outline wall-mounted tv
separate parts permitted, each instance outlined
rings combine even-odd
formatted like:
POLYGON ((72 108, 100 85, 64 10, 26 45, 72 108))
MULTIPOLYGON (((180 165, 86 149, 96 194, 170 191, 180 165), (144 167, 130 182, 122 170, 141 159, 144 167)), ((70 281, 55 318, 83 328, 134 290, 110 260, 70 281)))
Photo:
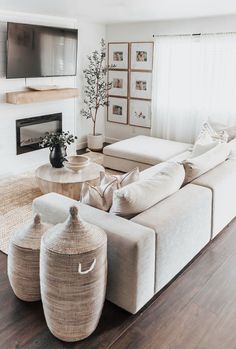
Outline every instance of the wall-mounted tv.
POLYGON ((78 34, 76 29, 59 28, 42 26, 16 23, 8 23, 7 34, 7 67, 6 78, 13 78, 45 77, 58 76, 69 76, 76 75, 77 59, 77 40, 78 34))

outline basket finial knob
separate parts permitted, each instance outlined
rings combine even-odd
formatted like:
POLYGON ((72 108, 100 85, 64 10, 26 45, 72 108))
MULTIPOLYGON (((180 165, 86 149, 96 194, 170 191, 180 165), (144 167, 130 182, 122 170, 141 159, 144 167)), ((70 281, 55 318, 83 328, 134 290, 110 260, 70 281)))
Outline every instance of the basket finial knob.
POLYGON ((78 208, 76 206, 72 206, 71 208, 70 206, 70 214, 73 220, 77 219, 78 213, 78 208))
POLYGON ((38 225, 39 224, 41 223, 41 219, 40 214, 36 214, 34 217, 34 224, 38 225))

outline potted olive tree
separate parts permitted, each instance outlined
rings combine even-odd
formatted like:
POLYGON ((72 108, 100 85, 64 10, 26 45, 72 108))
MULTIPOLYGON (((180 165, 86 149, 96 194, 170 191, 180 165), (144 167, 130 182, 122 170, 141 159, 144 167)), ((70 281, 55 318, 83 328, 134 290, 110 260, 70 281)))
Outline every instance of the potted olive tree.
POLYGON ((106 81, 106 75, 109 67, 105 65, 106 57, 106 45, 104 39, 102 39, 101 44, 100 51, 95 50, 93 53, 88 56, 88 67, 83 70, 85 80, 84 95, 84 107, 81 111, 81 115, 88 119, 91 119, 93 124, 93 129, 91 134, 88 134, 87 138, 88 148, 92 150, 101 150, 103 146, 103 135, 96 132, 96 124, 99 110, 108 104, 107 97, 108 99, 108 92, 112 85, 112 84, 106 81))

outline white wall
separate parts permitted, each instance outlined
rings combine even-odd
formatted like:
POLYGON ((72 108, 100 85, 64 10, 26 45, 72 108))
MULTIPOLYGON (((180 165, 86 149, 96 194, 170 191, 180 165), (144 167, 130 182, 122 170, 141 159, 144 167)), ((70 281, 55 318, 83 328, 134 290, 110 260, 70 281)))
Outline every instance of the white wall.
MULTIPOLYGON (((78 75, 78 83, 81 94, 79 101, 77 120, 77 133, 79 134, 79 138, 78 147, 83 149, 86 145, 86 138, 87 134, 92 132, 92 121, 80 116, 80 109, 82 108, 83 100, 83 95, 82 95, 84 79, 83 76, 83 69, 87 66, 88 62, 87 55, 93 51, 100 48, 100 42, 103 37, 105 39, 106 32, 105 31, 105 25, 98 24, 92 23, 79 23, 79 57, 78 64, 79 68, 78 75)), ((97 132, 104 134, 105 133, 104 116, 104 110, 101 109, 98 113, 97 124, 96 123, 97 132)))
MULTIPOLYGON (((105 26, 82 22, 80 23, 74 19, 8 12, 0 12, 0 152, 1 160, 0 175, 20 172, 34 168, 40 164, 48 161, 48 149, 37 150, 37 151, 16 156, 16 143, 15 120, 22 118, 35 116, 52 113, 63 112, 63 128, 70 131, 78 136, 78 140, 77 149, 86 146, 85 140, 85 135, 89 132, 90 124, 90 120, 82 120, 80 116, 81 98, 77 99, 76 98, 64 100, 22 105, 6 104, 6 92, 23 90, 29 85, 42 85, 53 84, 65 87, 78 87, 82 90, 82 72, 83 66, 87 63, 85 59, 86 55, 98 45, 101 38, 105 36, 105 26), (31 79, 6 79, 5 65, 6 47, 6 21, 10 21, 65 27, 78 28, 79 32, 78 65, 78 72, 76 77, 35 78, 31 79)), ((101 112, 102 117, 99 121, 98 129, 104 133, 104 127, 103 112, 101 112)), ((75 152, 73 145, 71 151, 75 152)))
MULTIPOLYGON (((236 15, 234 16, 227 16, 203 18, 184 20, 177 20, 163 21, 120 24, 107 25, 106 30, 106 38, 107 42, 118 41, 153 41, 153 34, 176 34, 189 33, 212 32, 227 32, 232 31, 236 32, 236 15)), ((105 124, 105 132, 107 141, 111 142, 120 139, 128 138, 139 134, 150 135, 150 130, 142 128, 125 125, 110 123, 106 121, 105 124)))

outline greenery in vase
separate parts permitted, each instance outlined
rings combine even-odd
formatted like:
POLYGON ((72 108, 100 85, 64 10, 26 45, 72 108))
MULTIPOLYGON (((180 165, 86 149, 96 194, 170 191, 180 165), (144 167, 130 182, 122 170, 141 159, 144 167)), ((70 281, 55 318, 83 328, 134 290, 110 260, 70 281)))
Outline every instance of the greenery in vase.
POLYGON ((106 82, 106 75, 109 67, 105 65, 106 57, 106 44, 103 38, 101 41, 101 47, 99 53, 96 49, 91 55, 88 56, 89 65, 88 63, 88 68, 84 69, 83 71, 86 83, 85 85, 84 92, 85 97, 84 100, 84 107, 81 111, 81 115, 88 119, 92 119, 93 125, 93 135, 96 135, 96 123, 98 111, 100 107, 108 106, 108 91, 112 88, 112 83, 106 82))
POLYGON ((63 132, 57 132, 51 133, 47 132, 43 138, 41 137, 40 147, 48 147, 52 148, 58 145, 60 146, 64 146, 64 147, 68 144, 69 146, 72 142, 73 144, 77 138, 77 136, 73 136, 69 131, 67 132, 63 132))

